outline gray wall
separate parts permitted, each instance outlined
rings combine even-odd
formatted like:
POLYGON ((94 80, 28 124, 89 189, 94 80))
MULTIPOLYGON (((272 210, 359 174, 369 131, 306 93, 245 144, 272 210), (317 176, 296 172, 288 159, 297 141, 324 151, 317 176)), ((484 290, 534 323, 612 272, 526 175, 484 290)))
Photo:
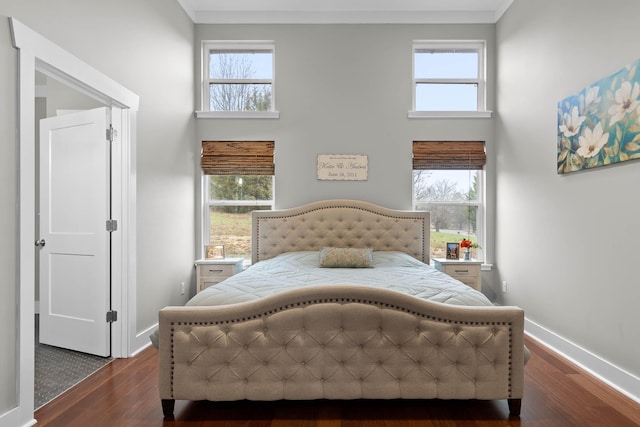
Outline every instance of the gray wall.
MULTIPOLYGON (((137 278, 137 310, 136 331, 141 333, 156 323, 158 309, 169 304, 183 304, 187 298, 179 293, 179 282, 191 283, 195 253, 194 222, 195 214, 194 207, 197 154, 192 150, 195 137, 194 105, 193 24, 175 0, 56 1, 52 2, 13 0, 3 0, 0 6, 0 132, 2 148, 0 161, 0 236, 16 236, 17 170, 16 134, 17 96, 17 51, 12 47, 7 17, 12 16, 140 96, 137 135, 137 225, 138 229, 137 278)), ((0 416, 16 404, 16 290, 17 243, 15 238, 2 238, 0 242, 0 320, 4 326, 0 329, 0 341, 6 345, 0 355, 0 416)), ((146 336, 141 336, 141 342, 146 342, 146 336)))
POLYGON ((637 18, 640 14, 640 2, 633 0, 617 0, 613 2, 574 0, 517 0, 497 24, 498 74, 497 106, 500 113, 496 122, 497 158, 497 263, 500 279, 508 281, 508 293, 504 295, 504 302, 523 306, 528 318, 554 333, 640 378, 640 316, 637 305, 640 300, 640 280, 636 271, 640 204, 640 162, 636 161, 567 175, 556 175, 557 102, 634 61, 639 58, 637 18))
POLYGON ((0 235, 4 237, 0 239, 0 291, 2 295, 0 299, 0 322, 3 326, 0 330, 0 340, 3 344, 3 349, 0 353, 0 415, 16 405, 17 401, 16 388, 16 339, 17 335, 16 324, 17 311, 16 307, 17 259, 17 200, 18 172, 17 163, 16 108, 17 104, 16 91, 17 75, 16 52, 12 47, 8 20, 3 18, 3 12, 0 10, 0 142, 1 146, 0 167, 0 235))
POLYGON ((403 209, 412 208, 411 144, 414 139, 485 139, 491 152, 493 145, 494 124, 492 119, 411 120, 406 117, 412 103, 412 41, 428 39, 487 39, 489 53, 488 66, 489 81, 488 108, 494 108, 494 25, 196 25, 196 73, 200 70, 200 41, 205 40, 274 40, 276 68, 275 98, 280 120, 197 119, 197 142, 207 139, 275 139, 275 203, 277 208, 285 208, 325 198, 355 198, 403 209), (368 181, 346 182, 317 181, 316 176, 317 154, 368 154, 368 181))

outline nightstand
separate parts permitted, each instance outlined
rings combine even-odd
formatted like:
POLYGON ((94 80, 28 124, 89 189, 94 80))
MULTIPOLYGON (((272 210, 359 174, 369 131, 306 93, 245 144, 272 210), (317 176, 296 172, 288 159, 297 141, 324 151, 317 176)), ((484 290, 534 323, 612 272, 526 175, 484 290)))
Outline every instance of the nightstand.
POLYGON ((481 292, 481 266, 482 262, 474 260, 467 261, 461 260, 438 258, 433 258, 434 264, 436 269, 445 273, 473 288, 481 292))
POLYGON ((214 285, 229 277, 242 271, 243 269, 243 258, 225 258, 223 259, 200 259, 195 262, 196 270, 197 288, 197 292, 199 292, 210 286, 214 285))

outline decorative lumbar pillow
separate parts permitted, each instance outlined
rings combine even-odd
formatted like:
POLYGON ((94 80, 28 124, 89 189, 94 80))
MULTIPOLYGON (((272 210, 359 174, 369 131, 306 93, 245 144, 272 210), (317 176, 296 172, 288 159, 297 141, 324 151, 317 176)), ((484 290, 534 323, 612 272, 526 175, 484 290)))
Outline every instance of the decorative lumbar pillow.
POLYGON ((347 248, 323 247, 320 251, 320 267, 333 268, 373 268, 373 250, 370 248, 347 248))

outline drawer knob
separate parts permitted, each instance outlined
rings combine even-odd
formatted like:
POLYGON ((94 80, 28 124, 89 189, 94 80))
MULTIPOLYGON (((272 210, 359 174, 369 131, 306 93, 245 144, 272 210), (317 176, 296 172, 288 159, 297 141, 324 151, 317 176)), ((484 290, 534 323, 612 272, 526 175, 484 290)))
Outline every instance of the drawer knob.
POLYGON ((468 273, 469 270, 468 269, 462 270, 455 269, 455 272, 458 273, 468 273))
POLYGON ((209 269, 209 272, 212 273, 219 273, 224 271, 221 269, 209 269))

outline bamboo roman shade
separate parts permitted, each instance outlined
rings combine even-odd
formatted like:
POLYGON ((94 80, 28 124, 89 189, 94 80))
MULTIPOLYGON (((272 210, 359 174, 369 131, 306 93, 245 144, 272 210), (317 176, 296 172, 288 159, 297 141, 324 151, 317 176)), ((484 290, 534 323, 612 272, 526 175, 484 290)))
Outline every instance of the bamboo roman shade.
POLYGON ((484 141, 413 141, 413 170, 444 169, 460 169, 464 170, 473 169, 482 169, 486 162, 485 144, 484 141))
POLYGON ((204 175, 274 175, 274 147, 275 143, 272 141, 202 141, 201 165, 204 175))

